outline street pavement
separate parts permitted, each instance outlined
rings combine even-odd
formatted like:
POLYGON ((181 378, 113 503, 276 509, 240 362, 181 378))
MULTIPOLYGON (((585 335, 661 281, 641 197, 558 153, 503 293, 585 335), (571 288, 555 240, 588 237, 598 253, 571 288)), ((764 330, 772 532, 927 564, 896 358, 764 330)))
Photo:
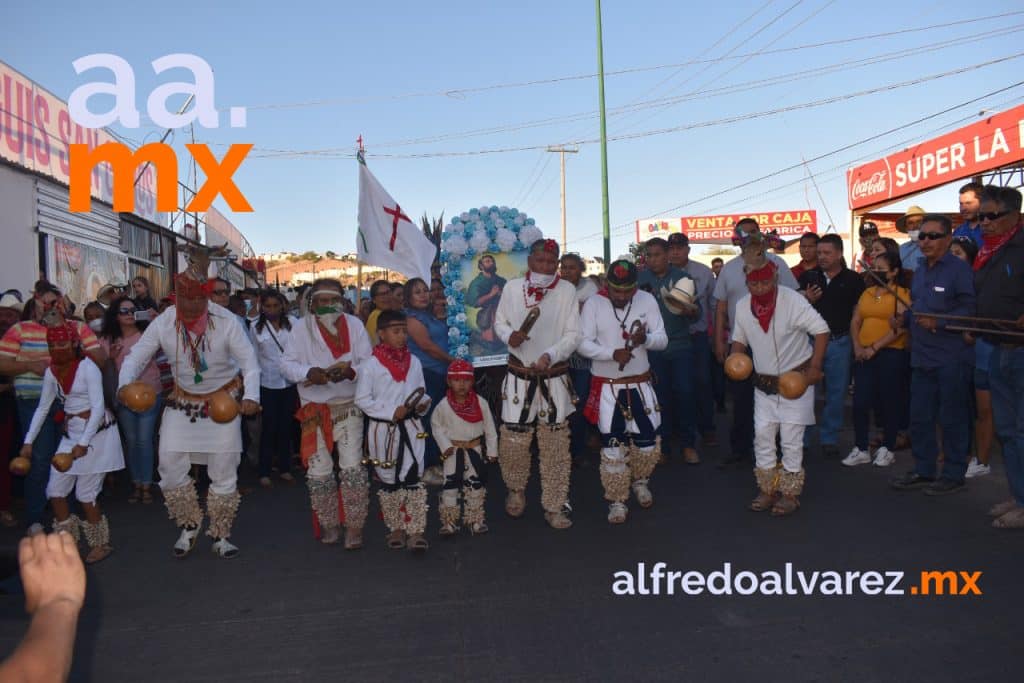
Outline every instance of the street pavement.
MULTIPOLYGON (((476 681, 711 680, 803 681, 1018 680, 1024 533, 991 529, 985 510, 1007 495, 1001 465, 990 476, 969 481, 967 492, 941 498, 889 490, 886 480, 910 467, 910 452, 900 452, 893 468, 847 468, 810 453, 802 509, 789 519, 747 510, 755 491, 751 467, 715 468, 724 449, 702 449, 704 463, 691 467, 676 460, 653 474, 654 508, 642 511, 633 502, 626 525, 608 526, 595 463, 573 472, 574 527, 564 531, 549 530, 543 519, 534 469, 525 518, 511 521, 502 511, 504 492, 497 466, 491 466, 487 536, 437 537, 436 490, 432 489, 427 554, 387 550, 374 497, 364 550, 352 552, 314 542, 305 487, 280 485, 244 495, 232 539, 243 551, 234 561, 216 559, 205 536, 190 557, 177 561, 170 551, 177 534, 162 505, 127 505, 124 485, 103 498, 116 550, 110 558, 88 569, 88 595, 79 626, 72 681, 476 681), (980 571, 980 596, 902 596, 612 595, 613 574, 660 562, 670 571, 717 571, 730 562, 734 571, 829 571, 903 571, 907 589, 922 570, 980 571)), ((0 596, 0 648, 9 653, 27 628, 21 596, 0 596)), ((10 554, 18 540, 14 530, 3 530, 0 546, 10 554)), ((246 484, 256 484, 245 465, 246 484)))

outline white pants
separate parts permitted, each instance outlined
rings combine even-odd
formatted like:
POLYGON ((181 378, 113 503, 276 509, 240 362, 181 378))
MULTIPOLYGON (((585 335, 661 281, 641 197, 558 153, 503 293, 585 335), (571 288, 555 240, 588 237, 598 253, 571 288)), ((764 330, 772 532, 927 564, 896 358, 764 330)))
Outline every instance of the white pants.
POLYGON ((100 473, 76 475, 68 473, 63 473, 51 468, 49 479, 46 490, 47 498, 66 498, 74 487, 76 499, 81 503, 94 504, 103 484, 106 473, 100 473))
POLYGON ((161 452, 158 470, 161 478, 160 485, 163 490, 176 489, 189 483, 189 475, 193 459, 206 463, 208 475, 211 481, 210 489, 214 494, 224 495, 232 493, 236 490, 238 468, 241 456, 239 451, 227 453, 197 453, 174 451, 161 452))
POLYGON ((762 469, 774 468, 777 463, 776 434, 780 436, 783 469, 788 472, 797 473, 802 470, 803 444, 805 426, 801 424, 783 423, 765 421, 755 409, 755 417, 754 424, 755 430, 754 447, 756 466, 762 469))
MULTIPOLYGON (((340 415, 345 415, 333 423, 333 438, 337 446, 339 466, 340 470, 360 467, 362 463, 363 447, 363 414, 356 408, 347 403, 340 415)), ((316 434, 317 442, 317 451, 309 458, 307 476, 314 478, 325 478, 333 475, 333 455, 327 451, 322 432, 318 429, 316 434)), ((332 405, 332 415, 341 409, 332 405)))

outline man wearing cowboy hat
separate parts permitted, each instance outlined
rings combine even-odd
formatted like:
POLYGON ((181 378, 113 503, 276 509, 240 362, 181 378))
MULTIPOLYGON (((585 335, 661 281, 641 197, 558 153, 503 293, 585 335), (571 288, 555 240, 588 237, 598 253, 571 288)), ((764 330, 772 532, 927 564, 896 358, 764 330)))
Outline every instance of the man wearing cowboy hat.
POLYGON ((919 262, 924 256, 918 244, 920 229, 927 211, 919 206, 914 205, 909 207, 904 215, 896 220, 897 229, 908 236, 908 241, 902 244, 899 251, 901 260, 905 269, 910 270, 915 270, 919 262))

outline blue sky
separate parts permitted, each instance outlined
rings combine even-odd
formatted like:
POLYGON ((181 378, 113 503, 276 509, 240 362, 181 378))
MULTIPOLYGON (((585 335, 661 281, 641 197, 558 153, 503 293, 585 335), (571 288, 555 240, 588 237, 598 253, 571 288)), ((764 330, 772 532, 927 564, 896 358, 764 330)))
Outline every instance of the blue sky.
MULTIPOLYGON (((413 155, 552 145, 597 137, 597 118, 522 128, 520 124, 597 110, 597 84, 594 78, 444 95, 451 90, 591 74, 596 70, 594 3, 587 0, 468 1, 352 3, 295 0, 291 2, 203 3, 191 7, 133 2, 47 3, 47 10, 8 9, 0 58, 64 99, 83 81, 70 66, 75 58, 98 51, 119 54, 135 66, 140 108, 151 89, 171 78, 153 74, 148 62, 171 52, 194 52, 215 69, 218 107, 248 106, 248 128, 196 129, 196 140, 213 143, 251 142, 263 150, 340 150, 332 155, 263 156, 255 149, 234 178, 256 211, 234 215, 217 202, 258 251, 354 250, 358 168, 349 155, 360 133, 366 141, 370 168, 410 215, 452 215, 483 204, 515 206, 534 217, 549 236, 559 235, 558 156, 540 151, 406 158, 413 155), (493 135, 466 137, 468 130, 516 126, 493 135), (397 141, 452 135, 428 144, 394 146, 397 141), (320 100, 317 106, 279 106, 320 100)), ((920 32, 742 58, 736 56, 1024 10, 1011 0, 968 6, 961 2, 853 2, 845 0, 760 0, 719 3, 604 0, 605 69, 609 71, 713 59, 711 63, 609 76, 605 85, 608 108, 736 85, 732 94, 708 93, 666 106, 608 118, 609 136, 637 134, 780 108, 932 75, 1021 53, 1024 14, 920 32), (773 77, 900 52, 907 54, 879 63, 756 88, 773 77)), ((1022 80, 1020 57, 970 72, 824 106, 738 122, 608 143, 613 256, 626 250, 636 218, 815 208, 822 228, 848 221, 843 167, 861 157, 877 158, 896 145, 933 136, 986 108, 1002 110, 1024 101, 1022 86, 811 165, 821 197, 801 169, 701 201, 703 197, 1022 80)), ((568 159, 568 248, 590 256, 601 254, 600 151, 596 144, 585 144, 568 159)), ((956 209, 956 188, 913 200, 935 210, 956 209)), ((153 142, 161 132, 145 126, 124 134, 153 142)))

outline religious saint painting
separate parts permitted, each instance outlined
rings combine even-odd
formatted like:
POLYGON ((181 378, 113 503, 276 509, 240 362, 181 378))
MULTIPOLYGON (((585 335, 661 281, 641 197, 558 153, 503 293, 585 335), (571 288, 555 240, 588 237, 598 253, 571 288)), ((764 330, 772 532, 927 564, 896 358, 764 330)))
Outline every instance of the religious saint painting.
POLYGON ((464 295, 466 322, 470 332, 469 354, 474 365, 478 367, 503 364, 507 362, 507 347, 494 332, 494 321, 504 286, 509 280, 524 276, 527 269, 527 251, 496 253, 487 252, 462 259, 460 267, 461 280, 464 286, 464 295))

